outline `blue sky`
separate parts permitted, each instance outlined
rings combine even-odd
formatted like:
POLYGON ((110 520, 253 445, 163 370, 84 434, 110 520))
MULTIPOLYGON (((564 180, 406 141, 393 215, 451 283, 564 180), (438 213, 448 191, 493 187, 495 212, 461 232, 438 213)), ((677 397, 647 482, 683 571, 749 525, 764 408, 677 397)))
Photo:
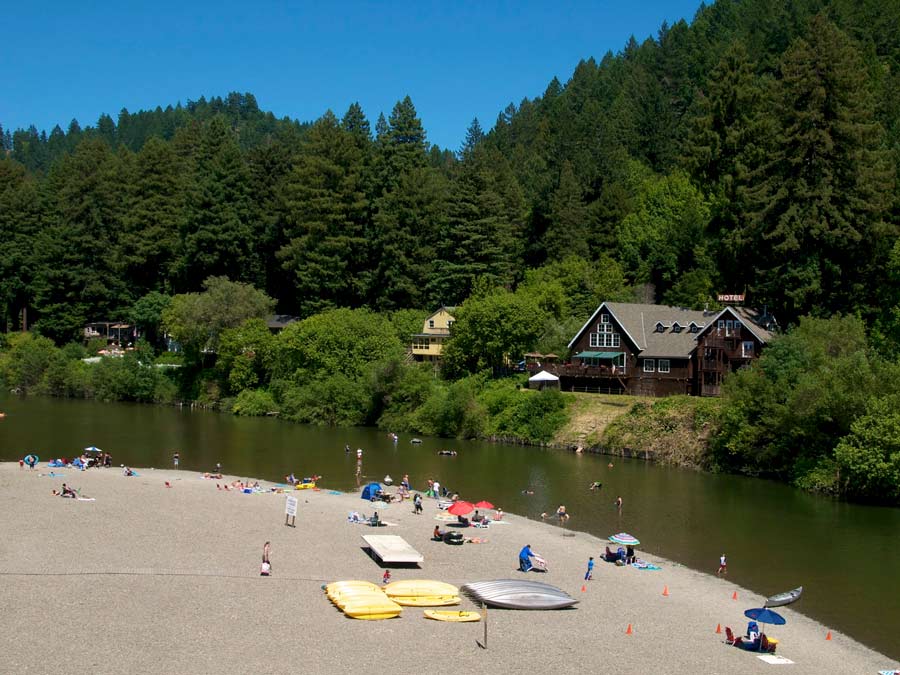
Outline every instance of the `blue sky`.
POLYGON ((49 132, 56 123, 65 129, 73 117, 83 126, 94 125, 100 114, 109 112, 115 120, 122 107, 134 111, 238 91, 254 93, 262 109, 305 121, 314 120, 330 108, 341 117, 351 103, 358 100, 373 125, 381 111, 388 115, 395 102, 410 94, 431 142, 457 150, 473 117, 478 117, 485 130, 493 126, 498 113, 510 103, 540 95, 554 75, 565 83, 580 59, 620 50, 632 33, 640 40, 655 34, 663 21, 691 20, 700 0, 560 2, 520 0, 516 2, 256 2, 125 2, 89 4, 51 1, 8 3, 3 12, 4 35, 0 42, 0 122, 5 130, 34 125, 49 132))

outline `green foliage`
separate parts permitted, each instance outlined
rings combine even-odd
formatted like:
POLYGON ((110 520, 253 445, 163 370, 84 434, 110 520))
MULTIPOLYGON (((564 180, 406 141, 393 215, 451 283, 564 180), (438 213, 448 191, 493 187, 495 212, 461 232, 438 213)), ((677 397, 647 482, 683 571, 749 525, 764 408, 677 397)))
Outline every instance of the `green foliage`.
POLYGON ((367 385, 372 394, 373 402, 370 421, 375 422, 379 427, 397 432, 408 431, 418 431, 418 414, 420 409, 429 399, 440 385, 435 379, 432 369, 429 364, 406 365, 398 360, 390 360, 382 363, 375 364, 369 373, 367 385))
POLYGON ((9 349, 0 355, 0 375, 8 388, 17 389, 26 392, 39 384, 57 351, 53 343, 50 339, 29 333, 22 333, 9 336, 9 349))
POLYGON ((897 366, 885 363, 868 348, 863 324, 857 317, 828 319, 804 319, 791 332, 772 341, 754 366, 736 373, 726 379, 721 432, 713 442, 716 460, 722 467, 795 479, 810 471, 820 472, 820 459, 831 458, 838 440, 849 433, 854 420, 864 413, 869 400, 892 392, 895 388, 897 366))
POLYGON ((271 366, 271 361, 275 340, 263 319, 249 319, 238 327, 224 329, 220 336, 217 357, 216 367, 220 371, 229 391, 235 393, 254 388, 264 381, 271 366))
POLYGON ((150 345, 159 346, 161 335, 162 315, 172 302, 172 297, 155 291, 151 291, 137 300, 132 306, 129 312, 128 318, 139 330, 150 345))
POLYGON ((210 277, 203 282, 204 292, 177 295, 172 298, 171 304, 162 311, 162 325, 188 352, 196 356, 203 349, 216 350, 221 332, 228 328, 235 328, 248 319, 255 318, 262 319, 272 312, 275 302, 260 291, 247 284, 229 281, 226 277, 210 277))
POLYGON ((894 395, 889 397, 873 398, 862 415, 853 422, 850 433, 839 441, 835 450, 835 460, 840 473, 840 490, 852 498, 900 505, 900 413, 898 409, 899 398, 894 395))
POLYGON ((442 368, 446 374, 473 373, 486 369, 503 367, 509 358, 517 360, 534 345, 546 322, 542 311, 531 303, 526 295, 499 290, 481 298, 471 298, 458 309, 452 335, 444 348, 442 368))
POLYGON ((332 426, 353 426, 363 424, 367 417, 370 399, 362 383, 342 373, 336 373, 326 378, 314 380, 308 383, 295 385, 284 393, 281 407, 283 415, 288 419, 298 422, 332 426))
POLYGON ((244 416, 264 416, 272 412, 278 412, 278 407, 272 394, 264 390, 254 389, 245 389, 240 392, 231 408, 231 412, 237 415, 244 416))
POLYGON ((400 356, 405 350, 390 322, 382 316, 365 309, 338 309, 325 312, 291 324, 277 335, 274 346, 272 372, 273 376, 279 378, 290 378, 302 385, 311 380, 341 375, 354 380, 364 373, 369 364, 400 356))
POLYGON ((444 387, 436 388, 420 410, 418 416, 418 427, 425 434, 448 437, 469 438, 477 437, 484 432, 486 425, 486 413, 476 396, 480 381, 478 377, 468 377, 444 387))
POLYGON ((567 407, 565 397, 558 390, 547 389, 537 392, 515 388, 515 383, 507 380, 485 389, 479 398, 490 415, 488 430, 489 435, 532 443, 548 443, 568 420, 567 407))

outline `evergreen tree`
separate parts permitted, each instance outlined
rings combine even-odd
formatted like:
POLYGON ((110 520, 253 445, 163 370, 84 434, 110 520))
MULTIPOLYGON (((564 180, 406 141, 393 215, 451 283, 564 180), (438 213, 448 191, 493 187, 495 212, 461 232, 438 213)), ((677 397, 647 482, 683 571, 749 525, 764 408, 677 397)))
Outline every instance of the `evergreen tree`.
POLYGON ((582 190, 569 161, 564 161, 558 186, 550 201, 549 225, 543 237, 543 244, 548 260, 560 260, 570 255, 586 258, 590 257, 589 244, 590 225, 589 220, 589 212, 582 200, 582 190))
POLYGON ((871 303, 877 291, 881 270, 896 236, 895 228, 884 223, 894 181, 884 147, 884 131, 874 118, 872 98, 858 51, 844 33, 820 15, 811 22, 807 39, 797 39, 785 54, 775 94, 774 112, 780 131, 770 160, 756 170, 755 181, 748 193, 752 209, 745 253, 755 263, 752 287, 757 303, 766 302, 790 321, 808 312, 852 311, 871 303))
POLYGON ((367 242, 365 232, 368 204, 363 187, 363 156, 353 132, 344 130, 334 115, 329 112, 314 124, 307 135, 306 142, 293 170, 287 178, 282 192, 285 232, 288 242, 277 254, 290 276, 301 315, 306 316, 334 307, 359 305, 364 297, 365 287, 364 267, 368 264, 367 242))
POLYGON ((470 158, 475 149, 483 140, 485 135, 477 117, 474 117, 467 130, 465 139, 459 153, 460 158, 464 161, 470 158))

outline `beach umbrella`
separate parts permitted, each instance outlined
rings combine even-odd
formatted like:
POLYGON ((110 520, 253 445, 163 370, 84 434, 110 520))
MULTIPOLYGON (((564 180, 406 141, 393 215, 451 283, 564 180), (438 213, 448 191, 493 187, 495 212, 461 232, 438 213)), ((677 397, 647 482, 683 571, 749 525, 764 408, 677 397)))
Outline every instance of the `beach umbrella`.
POLYGON ((84 447, 84 452, 102 452, 102 450, 101 449, 94 446, 84 447))
MULTIPOLYGON (((761 635, 765 634, 765 624, 780 625, 786 624, 786 620, 779 614, 768 608, 752 608, 744 611, 744 615, 752 620, 757 621, 763 624, 761 635)), ((762 648, 762 640, 760 640, 760 651, 762 648)))
POLYGON ((618 533, 608 538, 610 542, 625 546, 636 546, 640 544, 639 540, 631 535, 626 533, 618 533))
POLYGON ((459 516, 463 516, 473 511, 475 507, 472 503, 464 501, 456 501, 447 509, 450 514, 459 516))
POLYGON ((484 500, 474 503, 474 507, 480 509, 493 509, 494 505, 488 501, 484 500))

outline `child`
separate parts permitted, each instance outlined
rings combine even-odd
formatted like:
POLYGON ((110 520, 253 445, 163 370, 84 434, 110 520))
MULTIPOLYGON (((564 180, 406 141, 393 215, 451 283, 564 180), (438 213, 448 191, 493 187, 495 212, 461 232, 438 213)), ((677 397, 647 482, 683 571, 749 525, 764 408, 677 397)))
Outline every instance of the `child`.
POLYGON ((383 573, 382 584, 386 584, 390 583, 391 577, 390 570, 385 570, 384 575, 383 573))
POLYGON ((587 570, 584 579, 587 580, 592 580, 592 574, 594 566, 594 558, 589 556, 589 560, 587 566, 587 570))
POLYGON ((720 562, 719 567, 717 571, 717 576, 723 574, 727 574, 727 562, 726 555, 723 553, 720 558, 720 562))

